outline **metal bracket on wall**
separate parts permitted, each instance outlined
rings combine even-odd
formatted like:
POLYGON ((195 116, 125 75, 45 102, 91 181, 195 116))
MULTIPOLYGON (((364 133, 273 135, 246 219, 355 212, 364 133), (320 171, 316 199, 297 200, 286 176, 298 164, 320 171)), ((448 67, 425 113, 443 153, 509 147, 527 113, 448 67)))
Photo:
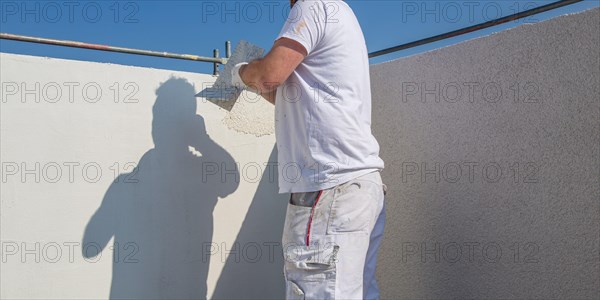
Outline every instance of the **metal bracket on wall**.
MULTIPOLYGON (((226 40, 225 47, 226 52, 225 61, 224 65, 231 56, 231 42, 226 40)), ((213 71, 213 75, 219 75, 219 69, 220 63, 215 62, 214 65, 213 71)), ((219 49, 214 49, 213 52, 213 56, 218 59, 220 54, 219 53, 219 49)))

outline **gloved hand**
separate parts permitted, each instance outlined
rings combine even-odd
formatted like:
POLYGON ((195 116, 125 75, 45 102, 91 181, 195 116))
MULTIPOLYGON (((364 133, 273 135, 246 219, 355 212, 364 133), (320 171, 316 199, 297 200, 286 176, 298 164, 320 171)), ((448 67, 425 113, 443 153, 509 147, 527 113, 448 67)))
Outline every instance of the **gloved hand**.
POLYGON ((246 84, 244 83, 240 75, 240 70, 243 65, 247 65, 249 63, 245 62, 244 62, 236 64, 231 71, 232 85, 239 89, 243 89, 242 90, 247 88, 246 84))

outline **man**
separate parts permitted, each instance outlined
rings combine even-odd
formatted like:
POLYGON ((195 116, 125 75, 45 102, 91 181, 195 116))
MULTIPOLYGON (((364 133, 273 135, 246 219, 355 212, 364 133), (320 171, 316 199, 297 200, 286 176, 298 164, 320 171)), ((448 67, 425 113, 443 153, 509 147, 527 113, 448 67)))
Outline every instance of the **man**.
POLYGON ((379 146, 371 132, 371 99, 368 55, 362 30, 351 8, 342 0, 301 0, 291 2, 292 8, 284 26, 269 53, 262 59, 237 65, 232 71, 233 83, 254 90, 275 105, 279 176, 279 193, 292 193, 288 206, 283 236, 284 263, 287 299, 378 299, 379 293, 375 278, 376 255, 383 233, 385 215, 384 204, 384 185, 379 174, 385 165, 379 156, 379 146))

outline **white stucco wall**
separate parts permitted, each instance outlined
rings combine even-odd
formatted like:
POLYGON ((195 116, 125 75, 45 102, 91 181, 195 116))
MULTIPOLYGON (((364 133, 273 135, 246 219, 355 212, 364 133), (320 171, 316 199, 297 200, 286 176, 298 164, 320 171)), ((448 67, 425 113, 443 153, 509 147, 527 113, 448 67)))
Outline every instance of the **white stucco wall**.
POLYGON ((158 298, 201 298, 215 296, 229 298, 239 295, 277 297, 282 296, 281 259, 278 246, 286 196, 277 196, 276 168, 265 165, 270 160, 274 163, 274 134, 247 134, 229 129, 226 123, 261 121, 272 119, 272 105, 250 93, 243 100, 246 108, 256 110, 248 119, 242 119, 193 95, 216 80, 214 76, 125 66, 16 55, 4 53, 0 55, 2 92, 0 105, 2 178, 1 201, 1 298, 102 298, 115 297, 158 298), (240 284, 236 279, 251 267, 262 270, 261 277, 240 284), (99 247, 104 248, 100 256, 94 256, 99 247), (252 228, 240 231, 244 222, 252 228), (235 249, 231 258, 226 254, 235 249))

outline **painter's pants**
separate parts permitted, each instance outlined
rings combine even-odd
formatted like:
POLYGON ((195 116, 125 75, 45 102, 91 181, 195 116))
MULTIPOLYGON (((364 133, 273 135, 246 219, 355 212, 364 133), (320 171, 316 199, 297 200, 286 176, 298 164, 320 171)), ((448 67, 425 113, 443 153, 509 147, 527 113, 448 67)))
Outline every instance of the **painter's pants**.
POLYGON ((287 210, 282 241, 284 258, 284 271, 286 283, 286 299, 379 299, 379 292, 376 281, 375 272, 377 253, 383 234, 385 219, 384 196, 386 188, 381 179, 380 172, 375 171, 335 187, 317 192, 292 194, 287 210))

